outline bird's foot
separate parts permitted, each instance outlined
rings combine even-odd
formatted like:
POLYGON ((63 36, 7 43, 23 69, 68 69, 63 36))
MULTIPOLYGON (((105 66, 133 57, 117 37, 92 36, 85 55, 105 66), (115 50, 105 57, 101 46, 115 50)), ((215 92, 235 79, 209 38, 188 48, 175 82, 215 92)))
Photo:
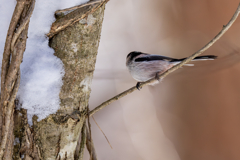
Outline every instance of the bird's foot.
POLYGON ((160 78, 158 73, 156 73, 155 78, 156 80, 160 81, 160 78))
POLYGON ((142 88, 141 83, 139 81, 136 85, 136 88, 140 91, 142 88))

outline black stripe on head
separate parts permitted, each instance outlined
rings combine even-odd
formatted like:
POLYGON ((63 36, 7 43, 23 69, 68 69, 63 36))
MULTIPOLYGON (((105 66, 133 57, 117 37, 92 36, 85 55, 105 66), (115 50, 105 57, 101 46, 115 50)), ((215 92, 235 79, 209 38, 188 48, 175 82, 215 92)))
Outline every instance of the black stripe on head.
POLYGON ((127 58, 130 57, 130 61, 134 60, 132 59, 139 55, 143 53, 136 51, 132 51, 134 52, 130 52, 127 56, 127 58))
POLYGON ((158 55, 150 55, 152 56, 148 56, 140 57, 135 59, 135 62, 150 61, 162 60, 163 61, 169 61, 174 60, 172 58, 158 55))

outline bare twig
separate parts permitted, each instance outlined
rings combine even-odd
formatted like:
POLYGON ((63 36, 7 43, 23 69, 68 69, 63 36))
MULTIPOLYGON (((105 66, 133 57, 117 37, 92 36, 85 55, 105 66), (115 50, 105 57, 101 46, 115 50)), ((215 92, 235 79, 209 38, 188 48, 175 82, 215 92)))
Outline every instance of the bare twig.
MULTIPOLYGON (((227 24, 228 25, 224 25, 221 31, 208 43, 202 48, 177 65, 176 65, 163 73, 158 77, 161 79, 165 77, 169 74, 183 66, 185 64, 189 62, 197 56, 204 52, 205 51, 210 47, 218 40, 222 37, 225 32, 230 28, 237 18, 240 12, 240 3, 239 5, 233 16, 227 24)), ((138 89, 135 86, 123 92, 104 102, 100 105, 95 108, 91 111, 90 112, 90 116, 94 115, 97 112, 113 102, 131 93, 136 90, 138 89)), ((154 78, 140 84, 140 87, 142 87, 150 84, 157 81, 155 78, 154 78)))
POLYGON ((57 14, 59 14, 65 12, 71 11, 76 9, 84 7, 98 3, 102 2, 103 1, 107 1, 105 0, 96 0, 94 1, 90 1, 86 3, 76 6, 64 9, 60 10, 58 10, 54 13, 57 14))
POLYGON ((111 148, 112 150, 113 148, 110 143, 107 137, 100 127, 96 121, 92 115, 92 117, 93 119, 96 124, 104 136, 108 143, 111 148))
POLYGON ((6 43, 3 55, 2 71, 1 78, 3 81, 1 88, 1 103, 0 111, 1 111, 0 119, 1 135, 0 155, 0 159, 2 159, 5 153, 11 153, 6 151, 5 150, 7 145, 10 145, 11 139, 9 142, 8 139, 9 135, 13 129, 13 118, 12 118, 14 110, 14 101, 16 97, 18 90, 20 82, 20 65, 22 61, 24 51, 26 47, 27 33, 29 21, 31 15, 35 4, 35 0, 29 1, 29 3, 25 0, 18 0, 15 10, 13 14, 8 33, 6 40, 6 43), (17 24, 20 24, 20 27, 17 28, 17 24), (11 61, 9 60, 11 56, 11 61), (15 29, 16 33, 14 34, 15 29))
POLYGON ((91 156, 90 160, 97 160, 97 156, 94 145, 93 141, 90 137, 90 133, 89 133, 88 129, 86 129, 87 137, 86 145, 88 150, 91 155, 91 156))
MULTIPOLYGON (((89 104, 87 107, 87 113, 88 119, 87 117, 88 123, 89 137, 89 138, 92 142, 91 128, 90 120, 89 111, 89 104)), ((91 148, 89 151, 90 155, 90 159, 92 160, 93 158, 93 152, 91 148)))
POLYGON ((35 5, 35 1, 33 1, 28 11, 27 15, 24 19, 23 21, 18 28, 17 31, 13 36, 11 44, 11 50, 13 53, 14 46, 16 42, 17 39, 22 32, 26 27, 27 24, 29 23, 30 19, 31 16, 35 5))
POLYGON ((4 150, 6 146, 7 140, 8 137, 10 132, 11 127, 10 123, 11 125, 11 120, 13 120, 12 115, 13 117, 13 113, 14 101, 16 97, 20 82, 20 75, 19 73, 17 80, 17 81, 14 86, 13 92, 10 99, 8 104, 8 108, 5 119, 5 127, 3 131, 3 135, 0 148, 0 159, 2 159, 2 157, 4 154, 4 150))
MULTIPOLYGON (((1 76, 1 95, 4 95, 4 90, 5 92, 4 86, 5 88, 5 82, 7 74, 7 70, 9 66, 11 51, 10 53, 11 43, 12 37, 18 22, 18 20, 19 20, 25 4, 25 1, 18 1, 13 14, 8 31, 6 39, 6 41, 4 49, 2 61, 1 76)), ((0 141, 1 143, 2 136, 3 120, 4 115, 3 112, 4 108, 3 107, 3 100, 4 102, 3 96, 1 96, 0 109, 0 141)))
POLYGON ((14 101, 16 98, 19 86, 20 86, 20 81, 21 73, 20 75, 20 70, 19 68, 17 80, 15 81, 17 81, 14 85, 13 91, 10 98, 9 102, 10 106, 13 106, 14 102, 14 101))
POLYGON ((7 159, 5 160, 10 159, 8 160, 12 159, 13 150, 14 142, 13 144, 14 140, 14 135, 13 131, 14 125, 13 114, 11 117, 10 127, 9 131, 10 130, 8 137, 8 142, 6 146, 6 149, 4 155, 4 159, 7 159))
POLYGON ((14 33, 16 27, 19 19, 23 10, 24 6, 26 2, 24 1, 18 1, 13 14, 9 27, 6 39, 6 41, 4 49, 2 64, 1 75, 1 94, 4 94, 4 87, 7 71, 8 65, 9 67, 10 56, 11 52, 10 52, 12 37, 14 33))
POLYGON ((86 142, 87 141, 86 130, 86 122, 84 122, 81 133, 81 140, 79 154, 78 160, 79 158, 79 160, 83 160, 83 156, 86 142))

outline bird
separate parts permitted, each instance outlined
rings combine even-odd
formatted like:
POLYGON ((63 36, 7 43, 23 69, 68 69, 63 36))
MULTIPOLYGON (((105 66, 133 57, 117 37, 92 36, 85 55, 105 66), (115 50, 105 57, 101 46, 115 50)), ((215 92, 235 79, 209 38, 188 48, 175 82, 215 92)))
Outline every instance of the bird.
MULTIPOLYGON (((126 65, 131 75, 134 79, 138 81, 137 85, 136 83, 136 87, 139 91, 141 89, 140 84, 141 82, 145 82, 155 77, 159 82, 159 75, 186 59, 187 58, 184 58, 178 59, 159 55, 143 53, 138 51, 132 51, 127 55, 126 60, 126 65)), ((217 58, 217 56, 213 55, 206 55, 204 56, 200 56, 196 57, 191 61, 209 60, 213 60, 217 58)), ((192 66, 192 64, 185 64, 185 66, 192 66)))

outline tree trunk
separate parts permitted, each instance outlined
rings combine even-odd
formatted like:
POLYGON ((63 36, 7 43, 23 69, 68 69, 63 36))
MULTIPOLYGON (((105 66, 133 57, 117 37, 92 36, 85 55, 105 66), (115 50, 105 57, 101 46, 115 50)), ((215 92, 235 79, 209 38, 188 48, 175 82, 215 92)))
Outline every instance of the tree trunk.
MULTIPOLYGON (((24 156, 24 159, 46 159, 50 160, 55 159, 61 160, 70 159, 68 160, 79 159, 83 154, 83 150, 80 146, 81 138, 81 132, 85 134, 85 123, 88 111, 88 105, 91 89, 91 83, 93 76, 100 37, 105 5, 105 3, 100 6, 93 12, 88 13, 86 17, 66 28, 51 38, 49 44, 55 51, 55 55, 61 59, 64 65, 65 70, 65 74, 63 78, 63 84, 59 96, 61 101, 60 108, 57 113, 49 116, 43 120, 37 122, 37 117, 33 117, 33 126, 28 126, 26 112, 28 111, 22 110, 15 113, 15 124, 14 131, 16 139, 15 138, 14 159, 18 159, 24 156)), ((89 9, 89 7, 81 8, 74 11, 65 16, 59 18, 57 21, 65 21, 66 19, 70 19, 78 13, 89 9)))

